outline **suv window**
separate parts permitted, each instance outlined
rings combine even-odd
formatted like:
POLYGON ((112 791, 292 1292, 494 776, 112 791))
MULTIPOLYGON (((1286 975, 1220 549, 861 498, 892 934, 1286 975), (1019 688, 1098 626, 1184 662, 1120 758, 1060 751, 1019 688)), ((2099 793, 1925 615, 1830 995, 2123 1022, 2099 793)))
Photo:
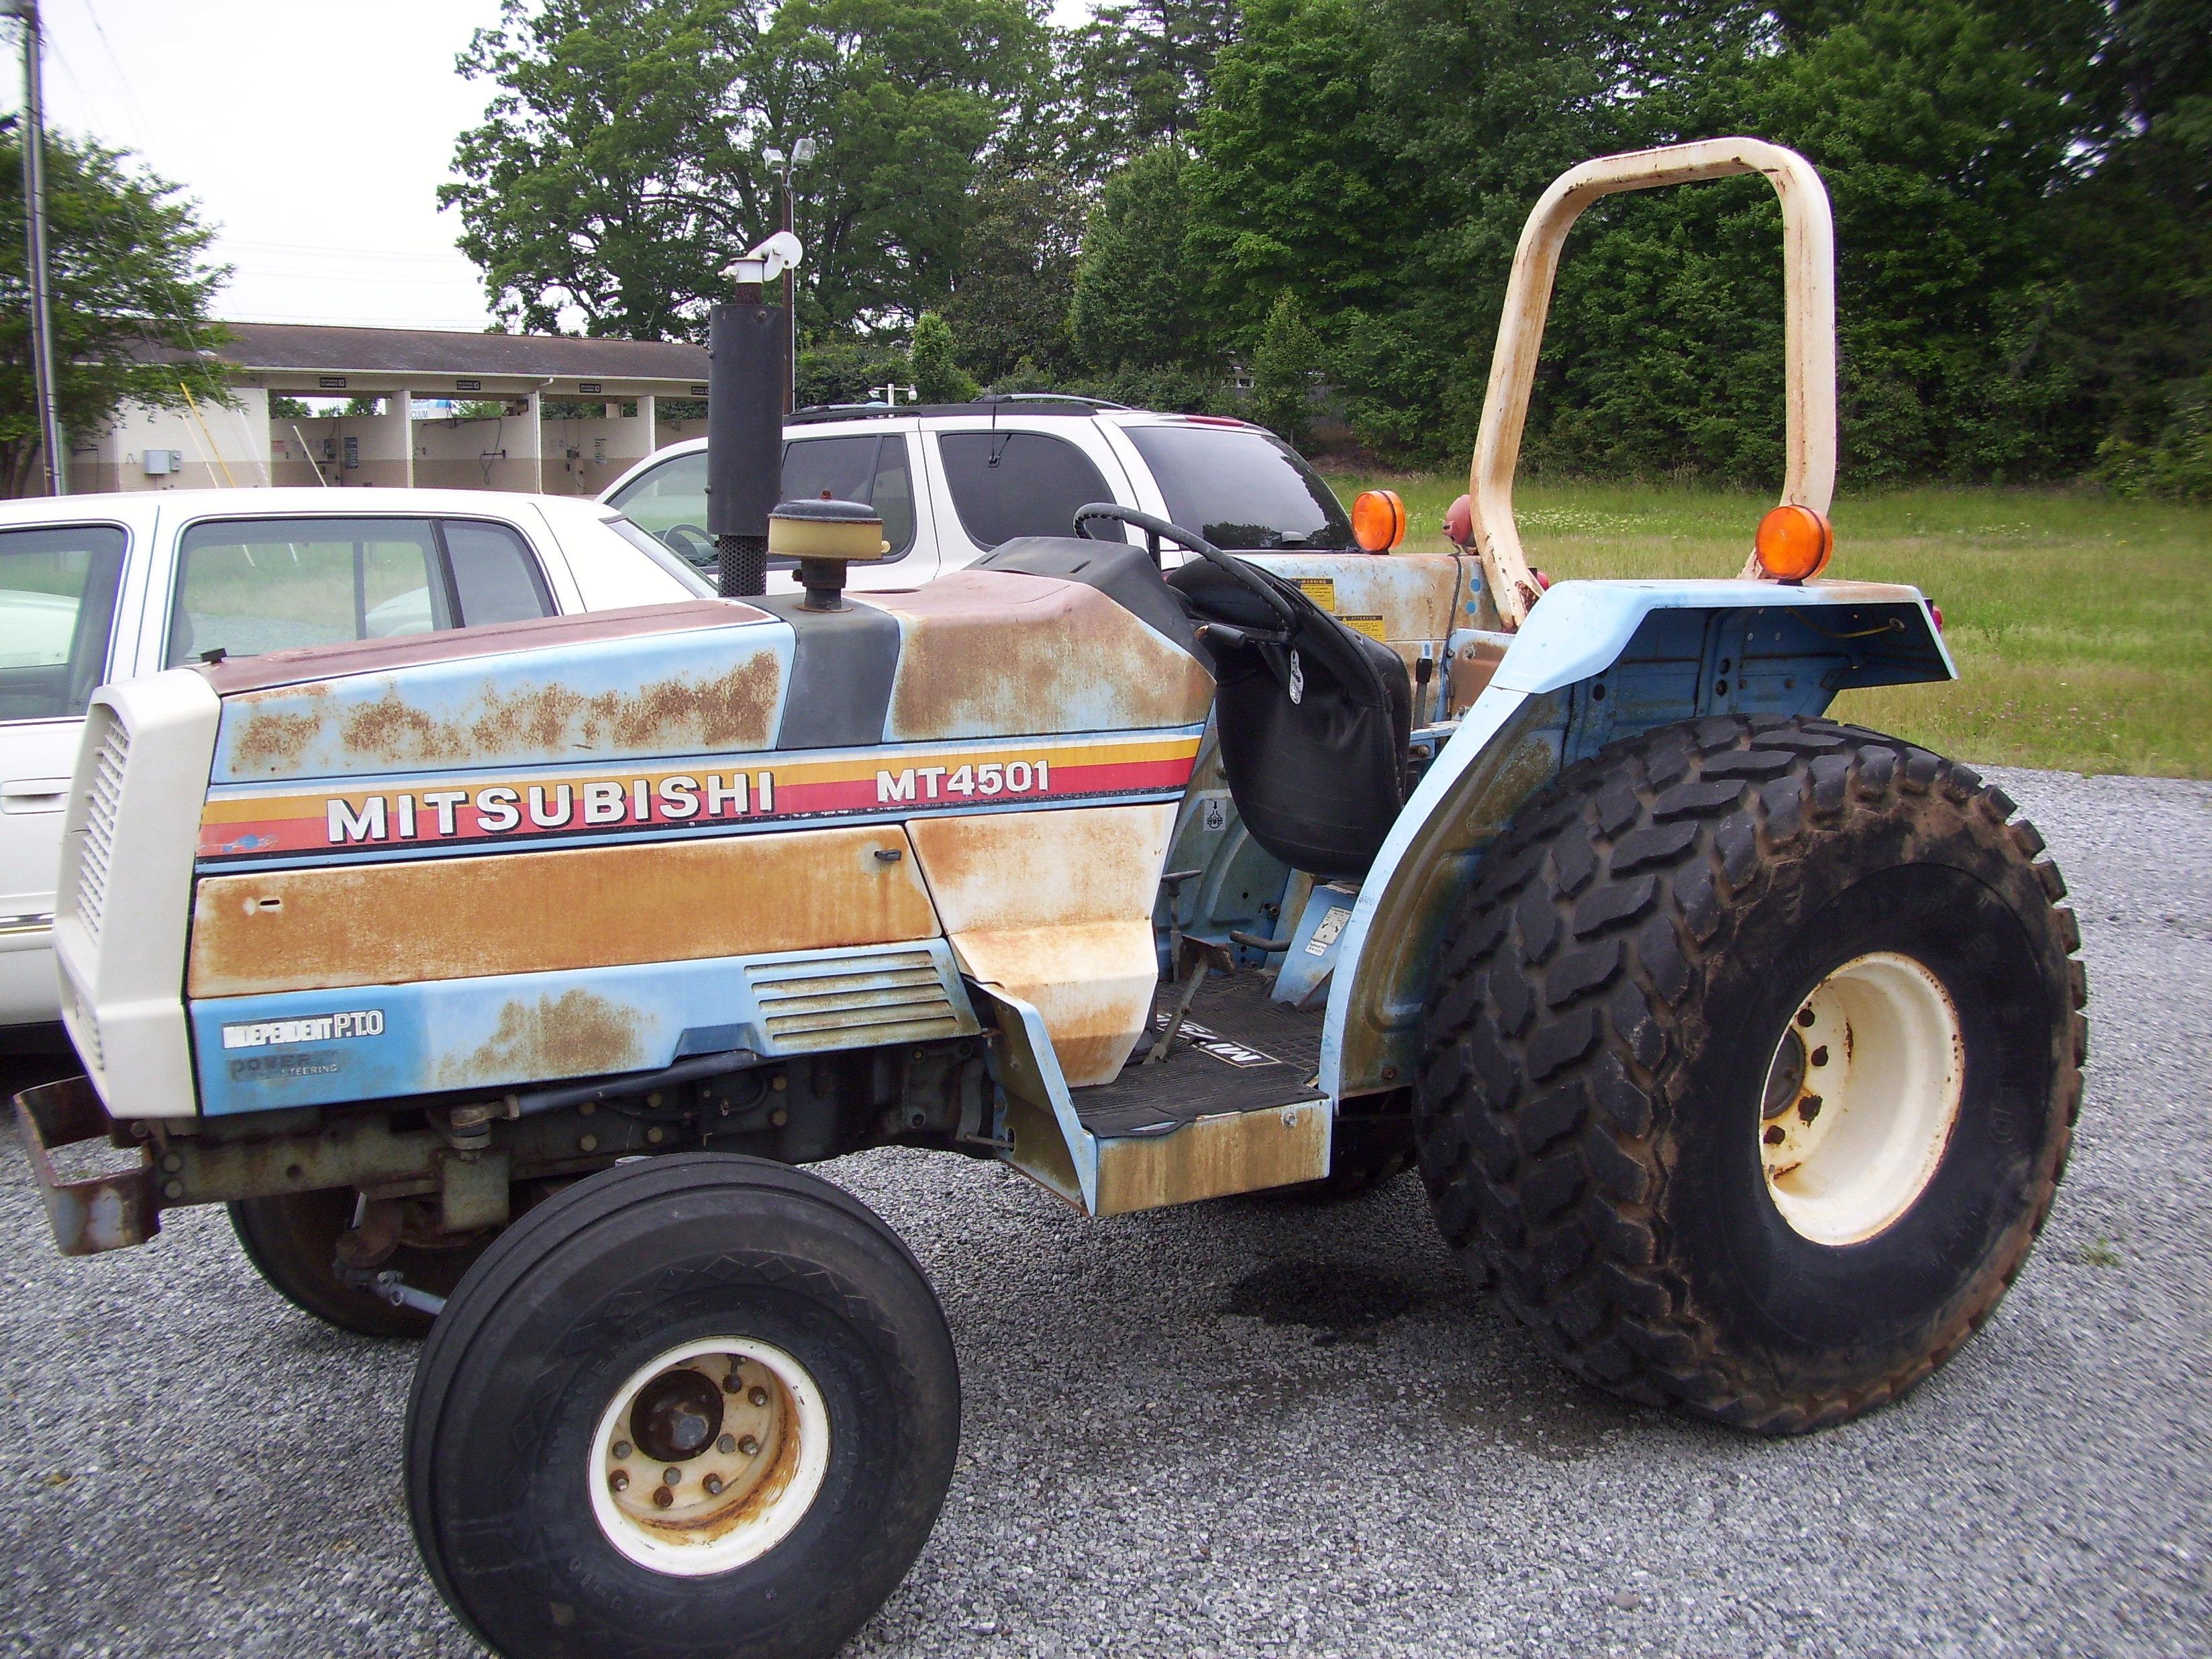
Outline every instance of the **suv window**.
MULTIPOLYGON (((916 519, 906 438, 897 432, 792 440, 784 444, 781 493, 783 499, 832 498, 872 505, 881 514, 891 550, 885 562, 904 557, 915 545, 916 519)), ((676 456, 643 473, 607 501, 701 569, 714 568, 717 551, 706 527, 707 459, 704 450, 676 456)), ((779 568, 789 568, 793 562, 779 561, 779 568)))
POLYGON ((508 526, 474 520, 311 518, 206 521, 189 526, 181 540, 166 663, 173 667, 218 647, 233 655, 419 633, 551 615, 554 608, 528 544, 508 526))
POLYGON ((0 721, 60 719, 81 715, 104 675, 127 542, 124 531, 111 526, 21 529, 0 532, 0 721))
POLYGON ((785 444, 781 490, 784 499, 836 499, 865 503, 876 508, 884 520, 884 537, 892 548, 885 562, 902 558, 914 546, 915 530, 914 495, 906 437, 898 432, 796 440, 785 444))
POLYGON ((1097 466, 1075 445, 1043 433, 1000 430, 945 433, 937 435, 947 484, 963 529, 973 542, 988 550, 1019 536, 1071 537, 1074 514, 1084 505, 1115 499, 1097 466))
POLYGON ((1266 550, 1294 548, 1345 549, 1353 544, 1348 517, 1328 485, 1297 453, 1271 434, 1255 428, 1178 424, 1123 428, 1161 488, 1170 520, 1225 550, 1266 550))

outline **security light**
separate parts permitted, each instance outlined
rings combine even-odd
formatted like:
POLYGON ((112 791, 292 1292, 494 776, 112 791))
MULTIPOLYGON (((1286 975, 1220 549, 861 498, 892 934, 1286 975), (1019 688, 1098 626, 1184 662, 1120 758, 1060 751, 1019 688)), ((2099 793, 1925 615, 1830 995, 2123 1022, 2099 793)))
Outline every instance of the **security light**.
POLYGON ((811 137, 801 137, 793 145, 792 157, 793 163, 801 166, 809 164, 816 158, 817 148, 811 137))
POLYGON ((785 154, 780 148, 767 147, 763 149, 763 159, 772 168, 781 167, 785 161, 785 154))

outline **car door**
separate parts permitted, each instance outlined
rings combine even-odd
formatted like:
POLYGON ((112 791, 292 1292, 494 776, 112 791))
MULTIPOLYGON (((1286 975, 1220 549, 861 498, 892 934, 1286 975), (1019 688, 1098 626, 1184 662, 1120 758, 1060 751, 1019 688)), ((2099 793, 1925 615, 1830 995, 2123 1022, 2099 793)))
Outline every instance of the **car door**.
POLYGON ((1022 536, 1069 537, 1078 507, 1097 501, 1136 504, 1125 469, 1086 420, 1066 419, 1027 423, 977 416, 931 422, 932 476, 941 550, 940 568, 948 570, 963 566, 1006 541, 1022 536))
POLYGON ((107 678, 133 541, 131 530, 120 522, 95 520, 79 523, 22 525, 0 530, 0 1027, 56 1018, 54 980, 48 955, 63 815, 85 711, 94 689, 107 678))

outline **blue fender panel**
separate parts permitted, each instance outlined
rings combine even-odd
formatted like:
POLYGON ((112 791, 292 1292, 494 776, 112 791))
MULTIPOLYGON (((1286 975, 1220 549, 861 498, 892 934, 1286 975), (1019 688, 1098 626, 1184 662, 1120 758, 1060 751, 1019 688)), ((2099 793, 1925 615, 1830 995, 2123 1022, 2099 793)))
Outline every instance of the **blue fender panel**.
POLYGON ((1954 679, 1958 673, 1923 597, 1910 586, 1839 581, 1789 586, 1765 580, 1563 581, 1536 605, 1486 689, 1424 776, 1369 872, 1339 949, 1322 1047, 1320 1081, 1335 1100, 1406 1086, 1413 1079, 1418 1018, 1441 930, 1474 878, 1482 849, 1518 807, 1562 769, 1616 740, 1668 723, 1724 714, 1820 714, 1844 689, 1954 679))

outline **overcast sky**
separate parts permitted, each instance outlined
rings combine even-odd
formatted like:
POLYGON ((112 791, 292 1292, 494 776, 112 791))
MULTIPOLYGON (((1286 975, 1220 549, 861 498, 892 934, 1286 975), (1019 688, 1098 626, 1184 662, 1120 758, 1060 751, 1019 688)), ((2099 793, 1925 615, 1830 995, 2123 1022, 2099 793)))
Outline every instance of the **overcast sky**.
MULTIPOLYGON (((499 0, 370 0, 349 5, 306 5, 278 0, 41 0, 47 36, 46 91, 51 124, 131 151, 199 200, 207 221, 222 228, 216 257, 236 269, 216 309, 224 319, 478 329, 489 321, 475 268, 453 247, 459 222, 435 207, 459 131, 479 120, 490 88, 457 76, 453 63, 475 28, 496 21, 499 0)), ((0 25, 7 46, 0 109, 21 105, 15 30, 0 25)), ((1056 0, 1060 15, 1082 15, 1086 0, 1056 0)))

